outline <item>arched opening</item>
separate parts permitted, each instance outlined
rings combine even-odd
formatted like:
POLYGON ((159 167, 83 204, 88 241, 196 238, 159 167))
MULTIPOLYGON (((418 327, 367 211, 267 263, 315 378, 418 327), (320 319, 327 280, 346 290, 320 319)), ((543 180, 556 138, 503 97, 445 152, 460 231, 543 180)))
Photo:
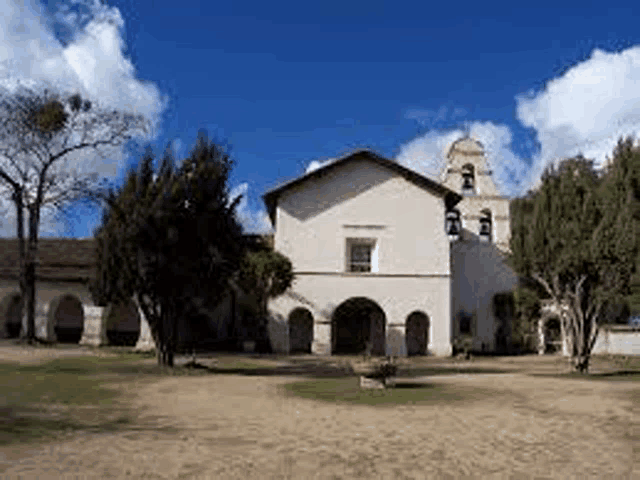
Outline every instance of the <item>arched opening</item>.
POLYGON ((4 297, 0 304, 0 338, 17 338, 20 334, 22 324, 21 319, 21 307, 20 296, 17 292, 4 297))
POLYGON ((488 242, 492 242, 492 216, 491 211, 487 209, 483 209, 480 213, 479 228, 479 236, 481 241, 488 242))
POLYGON ((313 317, 310 311, 304 308, 296 308, 290 313, 288 321, 289 331, 290 353, 311 353, 311 347, 313 339, 313 317))
POLYGON ((53 301, 51 305, 50 316, 50 320, 53 324, 55 334, 58 342, 63 343, 79 343, 82 335, 84 324, 84 314, 82 304, 74 295, 65 295, 53 301))
POLYGON ((446 212, 445 221, 445 230, 450 240, 453 241, 457 240, 460 236, 462 228, 462 223, 460 218, 460 214, 459 210, 454 208, 446 212))
POLYGON ((473 164, 465 164, 462 168, 462 186, 461 190, 463 194, 469 195, 475 193, 475 170, 473 164))
POLYGON ((332 319, 332 353, 341 354, 360 354, 366 352, 376 355, 385 355, 385 325, 386 321, 384 311, 373 301, 363 297, 356 297, 344 301, 334 312, 332 319))
POLYGON ((425 313, 418 311, 412 313, 407 317, 406 324, 406 339, 407 355, 426 355, 429 341, 429 318, 425 313))
POLYGON ((553 354, 561 352, 562 348, 562 339, 560 319, 556 316, 553 316, 546 320, 544 327, 544 349, 545 353, 551 353, 553 354))
POLYGON ((135 304, 131 301, 123 303, 112 304, 107 308, 106 329, 106 333, 109 344, 119 346, 135 346, 140 334, 140 318, 135 304))

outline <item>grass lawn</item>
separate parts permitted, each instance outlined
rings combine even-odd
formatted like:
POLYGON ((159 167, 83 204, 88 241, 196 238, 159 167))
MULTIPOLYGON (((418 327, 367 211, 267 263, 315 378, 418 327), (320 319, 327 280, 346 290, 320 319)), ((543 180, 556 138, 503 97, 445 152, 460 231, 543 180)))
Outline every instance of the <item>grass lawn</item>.
POLYGON ((411 381, 412 378, 462 374, 462 375, 519 373, 536 377, 547 377, 560 379, 617 382, 634 382, 640 380, 640 358, 627 356, 593 356, 592 361, 592 373, 586 375, 569 371, 567 359, 543 357, 480 357, 468 362, 461 363, 454 359, 439 359, 426 357, 400 360, 397 376, 398 382, 395 387, 391 387, 384 390, 364 390, 359 387, 359 379, 355 377, 325 379, 317 378, 286 384, 281 387, 286 394, 329 402, 360 404, 365 405, 431 405, 442 403, 460 402, 507 395, 504 391, 466 386, 431 383, 427 380, 411 381))
POLYGON ((481 358, 462 364, 451 359, 421 358, 400 360, 397 386, 384 390, 361 390, 358 377, 349 368, 350 357, 322 358, 310 356, 237 355, 229 354, 214 355, 206 367, 204 357, 197 357, 198 368, 189 368, 183 365, 170 369, 158 368, 153 354, 134 353, 125 349, 106 348, 81 356, 59 358, 35 365, 0 362, 0 383, 4 387, 0 396, 0 445, 19 442, 26 442, 56 435, 81 431, 107 432, 130 427, 135 421, 135 412, 130 411, 117 387, 109 387, 111 383, 154 381, 162 377, 202 375, 289 376, 306 378, 279 387, 284 395, 292 395, 329 402, 369 405, 435 405, 505 395, 498 390, 433 382, 416 377, 432 377, 462 373, 466 375, 515 372, 535 376, 602 381, 636 381, 640 379, 640 359, 632 357, 594 357, 593 366, 599 372, 588 375, 567 373, 565 359, 481 358))
POLYGON ((87 357, 68 359, 59 359, 40 365, 18 365, 7 363, 0 363, 0 382, 3 386, 3 393, 0 399, 0 445, 19 442, 27 442, 49 436, 81 430, 104 431, 112 431, 130 422, 130 417, 120 408, 116 407, 114 402, 118 395, 116 391, 103 385, 104 381, 94 374, 98 371, 107 367, 109 360, 87 357))
POLYGON ((494 397, 506 393, 496 390, 473 387, 462 387, 458 385, 435 384, 424 382, 398 382, 395 387, 379 390, 360 389, 358 377, 347 377, 345 378, 317 379, 301 381, 287 384, 281 387, 285 394, 329 402, 383 406, 408 405, 428 405, 447 404, 494 397))
MULTIPOLYGON (((270 373, 269 363, 263 360, 229 355, 220 357, 215 368, 190 368, 179 366, 172 369, 164 369, 156 366, 154 354, 137 353, 117 348, 106 348, 85 355, 54 359, 44 363, 22 365, 9 362, 0 362, 0 383, 3 387, 0 397, 0 445, 29 442, 80 431, 107 432, 131 426, 135 421, 135 412, 130 411, 117 388, 110 388, 109 383, 153 381, 165 376, 195 376, 211 374, 254 374, 270 373)), ((47 345, 39 349, 53 348, 47 345)))

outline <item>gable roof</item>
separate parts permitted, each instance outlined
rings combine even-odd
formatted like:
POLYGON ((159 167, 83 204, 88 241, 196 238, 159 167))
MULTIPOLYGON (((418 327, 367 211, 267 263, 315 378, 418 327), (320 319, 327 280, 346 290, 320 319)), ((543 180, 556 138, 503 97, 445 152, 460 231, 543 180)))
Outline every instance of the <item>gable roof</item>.
POLYGON ((381 156, 368 149, 359 149, 320 167, 299 177, 266 192, 263 196, 264 201, 272 223, 275 225, 275 212, 278 199, 284 192, 311 179, 320 178, 330 172, 334 171, 347 163, 365 158, 404 177, 407 180, 424 189, 444 198, 447 208, 452 208, 464 198, 459 194, 445 186, 413 171, 401 165, 394 161, 381 156))

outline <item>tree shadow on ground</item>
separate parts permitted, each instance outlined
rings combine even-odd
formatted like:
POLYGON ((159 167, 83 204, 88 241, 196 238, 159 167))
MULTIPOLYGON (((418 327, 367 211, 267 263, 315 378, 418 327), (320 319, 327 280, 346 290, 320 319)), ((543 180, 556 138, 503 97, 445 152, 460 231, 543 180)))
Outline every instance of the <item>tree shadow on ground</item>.
MULTIPOLYGON (((126 430, 134 425, 138 412, 134 412, 127 403, 120 400, 123 395, 118 389, 109 387, 109 379, 104 378, 106 373, 113 377, 110 367, 113 362, 100 363, 94 358, 77 357, 53 360, 44 364, 24 365, 0 363, 0 382, 3 386, 2 395, 0 399, 0 446, 34 441, 77 432, 104 433, 126 430)), ((124 380, 116 375, 116 381, 124 380)))
POLYGON ((301 376, 324 377, 330 377, 337 378, 353 376, 355 371, 349 366, 335 366, 323 364, 315 365, 291 365, 267 367, 241 368, 209 367, 198 367, 199 370, 211 374, 229 374, 249 376, 301 376))
POLYGON ((103 409, 99 412, 93 412, 89 418, 78 418, 77 414, 73 412, 62 413, 42 407, 12 405, 0 408, 0 446, 5 446, 10 444, 27 443, 48 438, 56 437, 63 434, 76 433, 80 431, 91 433, 109 433, 124 430, 133 423, 132 417, 122 413, 114 415, 113 412, 107 412, 103 409))
POLYGON ((565 379, 601 381, 632 381, 630 382, 640 381, 640 371, 632 370, 614 370, 616 371, 582 374, 578 372, 552 373, 531 373, 530 375, 534 377, 554 378, 565 379))

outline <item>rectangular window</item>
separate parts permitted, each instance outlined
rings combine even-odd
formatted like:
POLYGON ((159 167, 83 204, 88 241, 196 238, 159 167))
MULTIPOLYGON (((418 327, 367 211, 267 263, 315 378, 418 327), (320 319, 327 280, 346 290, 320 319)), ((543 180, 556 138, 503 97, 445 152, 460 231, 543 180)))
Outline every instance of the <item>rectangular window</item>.
POLYGON ((378 272, 378 252, 375 240, 367 239, 347 239, 347 272, 378 272))

